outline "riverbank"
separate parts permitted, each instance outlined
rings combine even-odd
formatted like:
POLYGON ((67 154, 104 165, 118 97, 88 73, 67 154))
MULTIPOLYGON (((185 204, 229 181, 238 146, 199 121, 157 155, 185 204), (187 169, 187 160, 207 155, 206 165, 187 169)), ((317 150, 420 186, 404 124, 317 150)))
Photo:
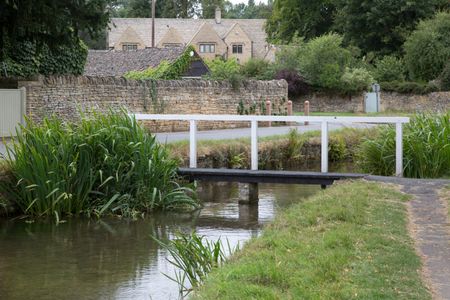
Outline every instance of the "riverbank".
POLYGON ((243 299, 247 298, 270 299, 308 299, 312 298, 333 299, 430 299, 431 295, 422 281, 420 273, 421 263, 415 252, 412 240, 408 234, 408 220, 405 202, 411 198, 392 187, 378 183, 358 181, 338 184, 290 208, 277 216, 274 222, 268 226, 260 237, 252 240, 223 267, 214 271, 207 280, 205 285, 195 292, 194 299, 243 299))
MULTIPOLYGON (((313 131, 301 133, 293 129, 289 134, 264 137, 259 139, 259 169, 290 169, 295 168, 305 170, 311 170, 312 168, 320 166, 321 148, 320 131, 313 131)), ((198 167, 207 168, 250 168, 250 139, 246 138, 239 139, 219 140, 210 140, 198 141, 197 153, 198 153, 197 161, 198 167)), ((353 162, 356 155, 358 146, 361 144, 364 138, 373 138, 378 132, 378 127, 371 128, 347 128, 330 131, 329 146, 329 159, 331 163, 342 162, 353 162)), ((165 144, 172 158, 179 160, 181 166, 187 167, 189 164, 189 141, 182 141, 180 142, 165 144)))

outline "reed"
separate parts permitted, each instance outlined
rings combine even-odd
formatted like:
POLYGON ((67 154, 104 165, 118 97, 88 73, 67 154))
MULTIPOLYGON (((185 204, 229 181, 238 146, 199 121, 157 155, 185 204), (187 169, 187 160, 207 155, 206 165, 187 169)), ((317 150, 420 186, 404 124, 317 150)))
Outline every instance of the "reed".
POLYGON ((6 161, 11 174, 9 182, 0 183, 0 193, 6 194, 24 214, 35 216, 54 216, 58 219, 61 215, 87 213, 99 216, 107 213, 128 216, 157 209, 170 209, 187 206, 196 207, 197 203, 190 188, 177 184, 177 162, 168 157, 167 151, 156 142, 155 137, 148 133, 132 118, 124 111, 116 113, 111 112, 104 114, 94 112, 88 116, 83 114, 79 123, 65 123, 55 118, 44 119, 40 125, 28 119, 17 131, 17 136, 7 147, 6 161))
POLYGON ((199 235, 194 231, 189 234, 179 232, 175 234, 175 238, 165 243, 153 237, 155 241, 168 251, 172 258, 167 260, 178 269, 175 273, 175 278, 165 274, 168 278, 178 283, 180 294, 187 294, 194 289, 202 284, 210 272, 215 268, 219 267, 227 260, 227 256, 238 250, 239 246, 232 249, 227 239, 227 247, 226 251, 221 239, 215 242, 207 240, 204 236, 199 235))
MULTIPOLYGON (((404 128, 403 145, 403 154, 404 176, 412 178, 437 178, 450 176, 450 112, 435 115, 429 114, 420 114, 413 117, 410 123, 406 124, 404 128)), ((379 175, 389 176, 394 174, 395 166, 395 128, 392 126, 386 126, 380 132, 377 138, 364 141, 361 145, 358 155, 358 163, 363 171, 379 175)))

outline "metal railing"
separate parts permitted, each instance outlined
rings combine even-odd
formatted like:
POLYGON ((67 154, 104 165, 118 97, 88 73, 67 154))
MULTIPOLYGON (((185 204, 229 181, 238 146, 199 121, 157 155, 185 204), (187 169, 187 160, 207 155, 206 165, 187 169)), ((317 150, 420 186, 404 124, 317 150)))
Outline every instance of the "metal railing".
POLYGON ((189 160, 190 158, 189 168, 197 168, 197 121, 225 121, 233 122, 242 121, 251 123, 251 170, 258 170, 258 122, 278 122, 301 123, 305 122, 314 123, 321 123, 321 172, 328 173, 328 144, 329 138, 328 123, 351 123, 382 124, 396 124, 396 176, 402 177, 403 171, 403 129, 402 125, 409 122, 409 117, 350 117, 304 116, 274 116, 252 115, 186 115, 164 114, 134 114, 135 118, 141 120, 189 121, 190 125, 190 149, 189 160))

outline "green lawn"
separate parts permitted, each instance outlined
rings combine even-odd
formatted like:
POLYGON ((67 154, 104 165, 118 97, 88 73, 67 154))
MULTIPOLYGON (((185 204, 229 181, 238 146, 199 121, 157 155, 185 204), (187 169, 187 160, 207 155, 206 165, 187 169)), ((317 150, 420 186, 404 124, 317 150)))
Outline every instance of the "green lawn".
MULTIPOLYGON (((400 112, 390 111, 386 111, 388 112, 370 113, 365 113, 345 112, 312 112, 311 111, 310 116, 342 116, 340 117, 347 116, 374 116, 372 117, 379 116, 410 116, 414 115, 412 113, 400 112)), ((304 114, 303 112, 295 112, 294 115, 301 116, 305 115, 304 114)))
POLYGON ((392 188, 381 184, 361 181, 338 184, 301 203, 295 205, 277 217, 273 223, 266 227, 261 237, 252 240, 224 266, 210 274, 204 286, 194 293, 193 299, 431 299, 430 294, 421 280, 419 275, 421 263, 413 248, 412 241, 408 234, 406 209, 404 203, 409 197, 392 188))

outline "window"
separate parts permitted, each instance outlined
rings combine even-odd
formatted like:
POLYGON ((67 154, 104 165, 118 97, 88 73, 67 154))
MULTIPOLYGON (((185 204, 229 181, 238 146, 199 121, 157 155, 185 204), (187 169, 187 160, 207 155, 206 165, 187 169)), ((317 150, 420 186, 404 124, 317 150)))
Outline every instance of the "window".
POLYGON ((201 44, 200 43, 199 48, 200 53, 215 53, 215 44, 201 44))
POLYGON ((137 47, 138 45, 134 43, 126 43, 122 45, 122 50, 128 51, 129 50, 137 50, 137 47))
POLYGON ((183 47, 183 45, 179 43, 165 43, 164 42, 163 47, 166 48, 181 47, 183 47))
POLYGON ((243 45, 233 45, 232 48, 232 53, 235 54, 242 54, 243 50, 243 45))

